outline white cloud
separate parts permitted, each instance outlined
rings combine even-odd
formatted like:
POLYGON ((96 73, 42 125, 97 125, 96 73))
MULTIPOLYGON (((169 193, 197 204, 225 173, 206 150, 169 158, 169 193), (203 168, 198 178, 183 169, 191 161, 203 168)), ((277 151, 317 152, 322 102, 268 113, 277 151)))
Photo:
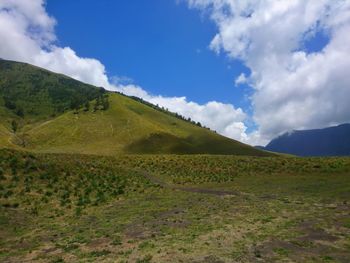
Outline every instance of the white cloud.
POLYGON ((106 74, 104 65, 100 61, 90 58, 83 58, 77 55, 76 52, 69 47, 59 47, 55 42, 56 37, 54 32, 55 20, 46 13, 44 0, 0 0, 0 57, 7 59, 27 62, 57 72, 64 74, 93 85, 105 87, 106 89, 122 91, 126 94, 140 97, 153 103, 167 108, 171 110, 201 123, 229 137, 244 141, 247 141, 246 128, 243 122, 246 117, 244 112, 240 108, 236 108, 232 105, 213 101, 202 105, 189 101, 184 97, 171 97, 155 96, 148 93, 140 87, 132 84, 124 85, 119 79, 113 78, 109 79, 106 74))
POLYGON ((193 120, 198 121, 204 125, 211 128, 216 130, 220 133, 224 135, 242 140, 245 138, 242 135, 246 128, 243 123, 246 117, 245 113, 239 108, 237 109, 232 106, 233 105, 220 103, 221 102, 212 101, 205 104, 201 105, 197 103, 189 101, 184 97, 178 97, 168 98, 160 96, 156 96, 148 99, 152 103, 167 107, 170 111, 177 112, 182 115, 189 117, 193 120))
POLYGON ((235 85, 238 86, 242 84, 246 84, 248 81, 248 80, 245 74, 243 73, 241 73, 235 80, 235 85))
MULTIPOLYGON (((350 64, 350 0, 319 0, 315 1, 295 0, 283 0, 279 1, 271 0, 188 0, 190 6, 204 10, 218 26, 218 32, 210 44, 211 49, 217 52, 224 51, 232 58, 241 60, 252 71, 251 75, 247 77, 255 92, 251 98, 254 111, 253 117, 259 128, 256 134, 262 140, 266 140, 288 130, 297 129, 322 127, 350 121, 350 105, 348 101, 350 97, 350 76, 349 72, 350 64), (310 53, 302 50, 306 41, 310 40, 318 32, 323 32, 329 36, 329 42, 323 49, 310 53)), ((240 77, 236 80, 237 84, 246 79, 240 77)), ((252 141, 254 134, 250 135, 252 141)))
POLYGON ((0 58, 21 61, 37 65, 60 73, 65 74, 82 81, 99 86, 104 86, 109 87, 108 79, 106 75, 104 66, 96 59, 84 58, 79 57, 71 48, 67 47, 62 48, 55 45, 53 41, 57 38, 54 33, 54 28, 56 21, 46 13, 43 0, 0 0, 0 58))
POLYGON ((110 77, 110 82, 114 85, 127 85, 135 83, 133 82, 135 81, 131 78, 126 76, 121 76, 117 75, 119 76, 114 76, 110 77))

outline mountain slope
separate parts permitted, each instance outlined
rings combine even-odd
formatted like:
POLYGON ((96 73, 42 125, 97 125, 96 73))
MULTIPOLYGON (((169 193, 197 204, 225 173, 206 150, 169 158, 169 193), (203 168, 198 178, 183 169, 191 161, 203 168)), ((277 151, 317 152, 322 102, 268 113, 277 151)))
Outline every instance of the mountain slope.
POLYGON ((204 153, 250 155, 269 155, 251 147, 219 135, 206 129, 199 127, 154 109, 127 97, 117 94, 109 94, 110 106, 106 111, 87 112, 81 111, 77 114, 71 111, 47 122, 24 129, 22 136, 26 142, 28 148, 39 151, 50 152, 68 152, 112 155, 116 153, 204 153))
POLYGON ((0 105, 3 105, 8 110, 20 117, 32 120, 41 120, 62 113, 67 110, 76 108, 88 101, 96 98, 106 91, 104 89, 85 84, 60 74, 56 74, 46 70, 24 63, 2 60, 0 60, 0 105))
POLYGON ((295 131, 291 133, 287 133, 271 141, 264 149, 271 151, 302 156, 345 156, 350 155, 350 124, 344 124, 339 126, 322 129, 295 131))
POLYGON ((11 62, 1 62, 9 65, 0 69, 0 76, 4 76, 7 84, 0 83, 0 97, 5 98, 0 105, 0 112, 3 116, 0 121, 0 133, 4 135, 0 141, 0 147, 20 147, 28 150, 40 152, 80 153, 88 154, 111 155, 122 153, 175 153, 226 154, 267 156, 271 154, 227 138, 149 106, 136 100, 120 94, 104 91, 103 89, 84 84, 61 75, 46 71, 26 64, 11 62), (83 99, 77 105, 71 106, 74 95, 83 99), (46 84, 56 82, 56 90, 52 93, 46 84), (5 99, 9 100, 7 104, 16 104, 16 108, 12 109, 5 106, 5 99), (38 99, 40 102, 36 111, 31 110, 38 99), (58 101, 52 94, 57 93, 63 94, 58 101), (18 104, 22 107, 22 117, 17 112, 18 104), (7 91, 13 88, 10 83, 15 83, 14 91, 7 91), (14 80, 22 79, 21 86, 14 80), (18 124, 15 130, 12 124, 14 121, 18 124), (23 76, 21 71, 31 73, 23 76), (39 82, 36 73, 42 77, 39 82), (58 81, 64 77, 66 81, 58 81), (57 106, 62 106, 59 112, 57 106), (102 102, 108 104, 101 106, 102 102), (14 68, 13 72, 10 68, 14 68))

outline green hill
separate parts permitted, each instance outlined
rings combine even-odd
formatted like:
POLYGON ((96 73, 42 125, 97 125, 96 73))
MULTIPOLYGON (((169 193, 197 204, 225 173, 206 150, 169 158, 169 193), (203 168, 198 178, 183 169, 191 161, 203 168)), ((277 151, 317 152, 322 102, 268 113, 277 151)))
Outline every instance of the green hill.
POLYGON ((0 147, 15 147, 40 152, 82 153, 87 154, 110 155, 121 153, 169 153, 225 154, 267 156, 271 154, 222 136, 156 108, 129 97, 116 93, 108 92, 103 89, 88 85, 59 74, 54 73, 27 64, 7 61, 0 61, 0 132, 1 136, 0 147))

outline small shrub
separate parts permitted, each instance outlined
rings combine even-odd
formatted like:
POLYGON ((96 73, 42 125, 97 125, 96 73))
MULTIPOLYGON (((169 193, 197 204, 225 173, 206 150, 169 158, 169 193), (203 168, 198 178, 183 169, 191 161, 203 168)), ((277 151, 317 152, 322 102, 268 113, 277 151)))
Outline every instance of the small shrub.
POLYGON ((118 246, 116 245, 122 245, 121 237, 120 236, 116 236, 116 238, 115 236, 112 242, 112 245, 118 246))
POLYGON ((82 208, 80 207, 76 207, 75 211, 75 215, 78 217, 80 217, 82 213, 82 208))
POLYGON ((136 263, 150 263, 153 257, 150 255, 146 255, 145 257, 141 259, 137 259, 136 263))
POLYGON ((104 249, 105 250, 97 251, 92 251, 90 254, 91 256, 96 257, 100 257, 105 256, 111 253, 111 251, 104 249))
POLYGON ((56 258, 52 260, 51 259, 51 263, 64 263, 64 259, 60 257, 56 258))

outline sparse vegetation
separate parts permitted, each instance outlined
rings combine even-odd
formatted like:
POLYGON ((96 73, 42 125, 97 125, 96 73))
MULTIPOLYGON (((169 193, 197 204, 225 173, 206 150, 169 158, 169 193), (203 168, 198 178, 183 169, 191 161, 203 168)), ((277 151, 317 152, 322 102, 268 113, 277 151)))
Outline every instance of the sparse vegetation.
POLYGON ((115 157, 63 154, 36 154, 0 149, 0 172, 3 176, 0 189, 0 231, 2 235, 0 261, 17 261, 34 260, 72 262, 94 260, 116 260, 135 262, 187 262, 191 260, 211 260, 252 262, 257 259, 267 262, 290 260, 295 262, 344 261, 349 255, 350 229, 348 219, 350 208, 350 158, 312 158, 302 159, 290 157, 267 158, 199 155, 124 155, 115 157))
POLYGON ((12 119, 11 126, 12 130, 15 134, 16 133, 18 128, 18 124, 17 121, 13 120, 12 119))

